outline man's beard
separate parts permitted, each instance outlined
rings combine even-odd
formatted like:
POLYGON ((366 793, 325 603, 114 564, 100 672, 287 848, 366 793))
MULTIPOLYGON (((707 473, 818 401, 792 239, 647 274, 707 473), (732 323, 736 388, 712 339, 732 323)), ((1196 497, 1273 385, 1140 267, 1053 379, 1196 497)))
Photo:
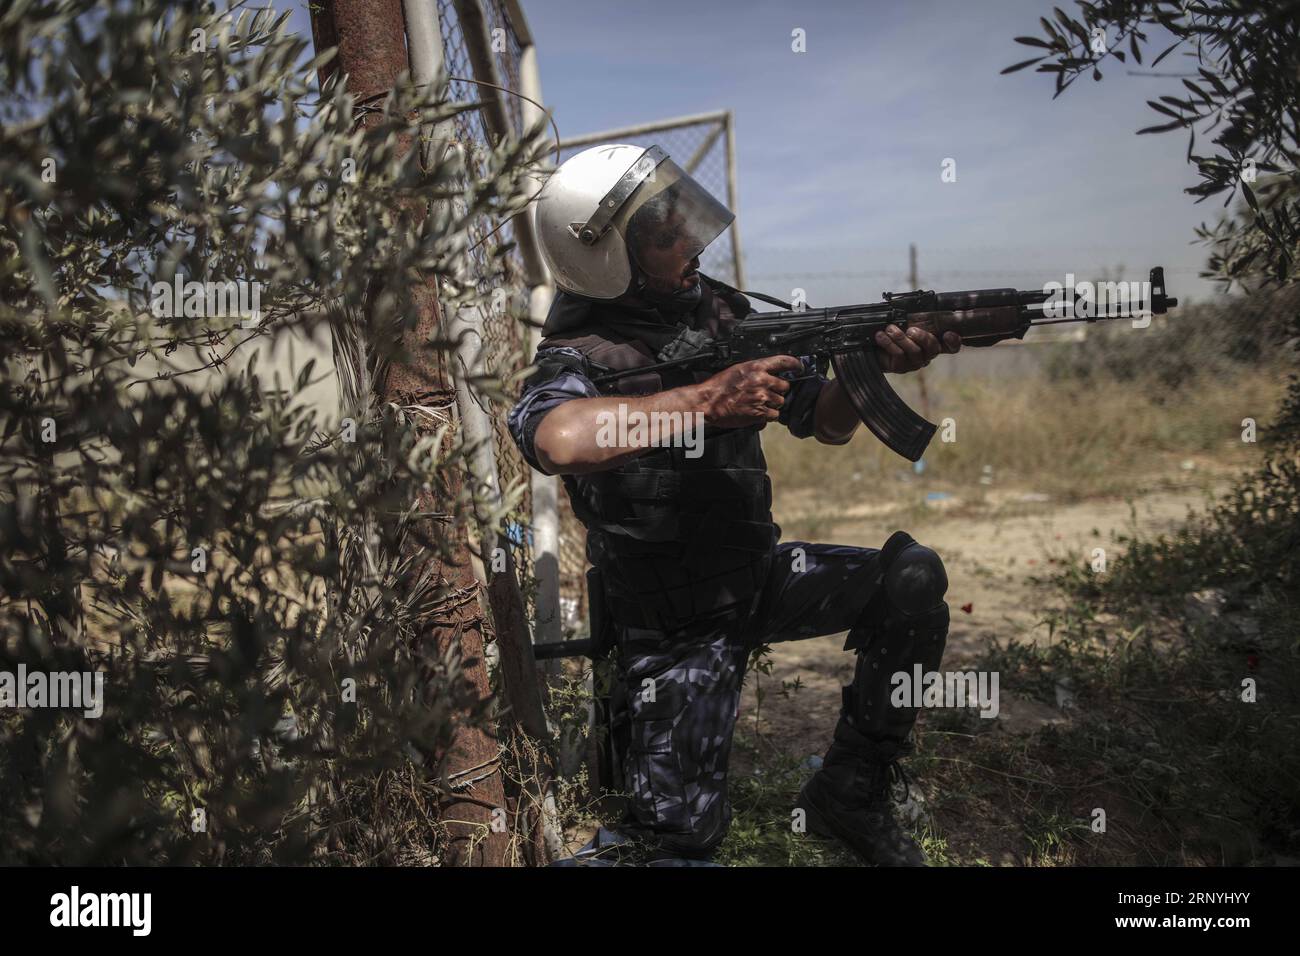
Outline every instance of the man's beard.
POLYGON ((661 311, 676 314, 692 313, 702 300, 703 284, 697 271, 695 283, 688 289, 677 289, 671 292, 656 291, 642 278, 639 283, 638 291, 640 295, 661 311))

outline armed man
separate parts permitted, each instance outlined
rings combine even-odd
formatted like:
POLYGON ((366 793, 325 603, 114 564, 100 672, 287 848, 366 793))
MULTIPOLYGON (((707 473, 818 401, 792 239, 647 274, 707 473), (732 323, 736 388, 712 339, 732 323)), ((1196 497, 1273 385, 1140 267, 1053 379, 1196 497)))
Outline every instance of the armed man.
MULTIPOLYGON (((605 628, 615 649, 624 709, 616 726, 630 807, 616 831, 648 844, 665 857, 706 860, 723 839, 731 819, 726 775, 743 678, 752 650, 763 644, 848 632, 845 649, 856 652, 856 664, 823 765, 802 788, 797 801, 809 831, 841 839, 871 864, 924 865, 924 854, 894 818, 891 802, 918 711, 891 705, 891 674, 938 670, 949 626, 945 569, 935 552, 897 531, 878 549, 779 540, 759 432, 772 422, 831 446, 849 443, 861 420, 840 383, 820 375, 813 359, 779 354, 711 372, 674 367, 635 372, 665 362, 704 336, 717 340, 753 310, 744 294, 699 272, 699 255, 735 217, 656 146, 602 145, 573 156, 550 177, 536 204, 540 243, 558 289, 529 378, 509 418, 512 435, 531 466, 562 477, 575 512, 586 527, 594 633, 605 628), (624 429, 610 442, 610 420, 668 422, 664 429, 624 429), (687 433, 702 421, 703 442, 687 433)), ((905 373, 921 368, 940 352, 958 352, 961 336, 890 325, 876 335, 873 353, 884 372, 905 373)))

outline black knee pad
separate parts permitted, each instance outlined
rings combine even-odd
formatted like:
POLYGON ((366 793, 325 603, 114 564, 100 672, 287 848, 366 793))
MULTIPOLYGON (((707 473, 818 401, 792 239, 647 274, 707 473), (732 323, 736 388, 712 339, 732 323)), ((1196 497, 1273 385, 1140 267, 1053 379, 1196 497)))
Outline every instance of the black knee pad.
MULTIPOLYGON (((881 572, 879 588, 865 607, 855 626, 850 631, 843 649, 854 650, 864 647, 872 635, 883 629, 895 628, 910 619, 928 617, 948 611, 943 599, 949 585, 943 563, 934 551, 917 543, 907 533, 899 531, 892 534, 880 552, 881 572)), ((927 621, 923 626, 932 627, 932 623, 927 621)), ((911 628, 904 626, 903 633, 911 628)))
POLYGON ((883 585, 886 599, 892 607, 906 615, 918 615, 930 610, 942 603, 948 586, 948 582, 943 563, 936 552, 929 548, 913 542, 905 547, 893 561, 885 574, 883 585))

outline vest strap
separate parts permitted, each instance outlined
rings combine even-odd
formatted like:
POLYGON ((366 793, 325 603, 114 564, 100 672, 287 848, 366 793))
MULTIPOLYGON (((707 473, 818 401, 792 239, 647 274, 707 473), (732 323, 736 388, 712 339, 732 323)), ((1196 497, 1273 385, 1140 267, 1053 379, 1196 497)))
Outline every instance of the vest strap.
POLYGON ((738 491, 745 496, 763 497, 767 487, 767 474, 759 469, 710 469, 693 471, 663 471, 627 472, 610 474, 607 494, 636 499, 669 501, 682 497, 698 500, 725 500, 734 497, 738 491))

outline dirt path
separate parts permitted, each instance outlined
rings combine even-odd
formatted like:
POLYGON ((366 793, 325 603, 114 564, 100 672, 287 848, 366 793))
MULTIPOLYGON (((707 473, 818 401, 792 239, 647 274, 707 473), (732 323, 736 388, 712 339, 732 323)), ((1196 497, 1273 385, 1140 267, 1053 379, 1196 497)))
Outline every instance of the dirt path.
MULTIPOLYGON (((1108 561, 1123 552, 1112 536, 1140 531, 1145 535, 1171 530, 1182 522, 1189 510, 1203 510, 1207 501, 1204 490, 1155 492, 1129 500, 1101 500, 1061 506, 1031 494, 1010 494, 973 509, 953 499, 940 499, 920 517, 901 518, 878 514, 848 514, 822 539, 848 545, 877 547, 899 526, 942 555, 950 581, 948 601, 952 610, 952 623, 944 663, 945 669, 968 662, 991 641, 1014 637, 1024 641, 1046 640, 1047 628, 1041 624, 1043 609, 1052 596, 1050 590, 1029 580, 1052 573, 1068 557, 1092 556, 1093 548, 1104 547, 1108 561)), ((774 645, 771 676, 752 674, 747 678, 738 729, 746 738, 754 735, 756 714, 761 718, 760 730, 790 754, 823 754, 839 712, 841 686, 852 677, 854 655, 842 650, 844 635, 774 645), (798 679, 801 687, 787 696, 781 693, 782 683, 798 679), (755 692, 760 685, 766 691, 760 710, 755 692)), ((1011 730, 1016 721, 1042 721, 1035 709, 1051 709, 1028 702, 1004 701, 1002 716, 1011 730)), ((735 755, 734 770, 744 773, 750 768, 744 754, 735 755)), ((798 525, 798 512, 776 516, 784 524, 798 525)))

